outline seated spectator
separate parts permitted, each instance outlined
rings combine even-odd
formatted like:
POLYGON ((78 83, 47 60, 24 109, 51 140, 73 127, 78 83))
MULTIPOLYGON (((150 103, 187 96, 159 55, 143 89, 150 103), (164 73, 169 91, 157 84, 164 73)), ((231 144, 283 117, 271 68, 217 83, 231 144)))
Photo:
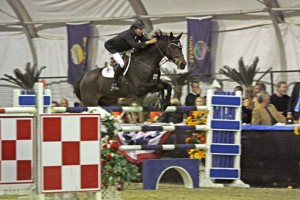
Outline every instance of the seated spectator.
POLYGON ((56 101, 52 101, 51 106, 52 107, 59 107, 59 103, 56 101))
POLYGON ((294 87, 291 94, 288 106, 287 118, 290 119, 292 119, 296 121, 299 121, 300 113, 300 82, 297 82, 294 86, 294 87))
POLYGON ((282 81, 281 81, 277 83, 276 88, 276 93, 272 94, 270 98, 270 103, 274 105, 278 111, 286 117, 287 113, 287 108, 289 101, 289 97, 290 96, 286 95, 287 90, 287 86, 286 82, 282 81))
MULTIPOLYGON (((201 125, 206 124, 207 112, 206 110, 201 110, 197 111, 191 111, 188 116, 186 120, 186 124, 189 125, 201 125)), ((201 97, 197 97, 195 100, 195 106, 204 106, 206 105, 205 98, 201 97)))
MULTIPOLYGON (((159 117, 158 122, 163 122, 170 123, 170 122, 175 124, 177 123, 181 123, 183 120, 184 116, 184 112, 180 111, 176 111, 174 112, 163 112, 161 116, 159 117)), ((180 102, 178 98, 173 98, 169 101, 171 102, 171 106, 180 106, 180 102)))
POLYGON ((250 124, 251 123, 252 113, 251 103, 249 98, 245 98, 243 101, 242 108, 242 123, 250 124))
POLYGON ((260 82, 257 82, 255 86, 254 85, 253 96, 256 96, 259 92, 264 91, 266 91, 266 87, 264 83, 260 82))
POLYGON ((267 92, 263 91, 262 91, 257 94, 257 101, 258 103, 254 108, 252 112, 252 115, 251 124, 256 125, 273 125, 279 122, 281 123, 285 123, 285 117, 278 112, 274 105, 270 104, 270 96, 267 92))
POLYGON ((195 100, 195 101, 194 105, 197 106, 205 106, 206 104, 206 99, 203 97, 197 97, 195 100))
POLYGON ((60 106, 63 107, 69 107, 69 103, 68 99, 64 98, 61 98, 60 101, 60 106))
MULTIPOLYGON (((135 123, 144 123, 145 119, 144 121, 144 117, 143 112, 131 112, 132 118, 132 122, 135 123)), ((137 101, 132 101, 131 104, 131 106, 141 106, 139 102, 137 101)))
POLYGON ((192 91, 186 96, 185 103, 186 106, 194 106, 194 103, 196 98, 201 96, 201 94, 202 90, 201 90, 199 82, 195 81, 192 81, 190 85, 191 85, 191 87, 192 91))
POLYGON ((80 107, 82 104, 79 102, 74 102, 74 107, 80 107))
POLYGON ((243 95, 243 87, 239 85, 237 86, 235 86, 234 91, 234 92, 239 91, 241 91, 243 95))

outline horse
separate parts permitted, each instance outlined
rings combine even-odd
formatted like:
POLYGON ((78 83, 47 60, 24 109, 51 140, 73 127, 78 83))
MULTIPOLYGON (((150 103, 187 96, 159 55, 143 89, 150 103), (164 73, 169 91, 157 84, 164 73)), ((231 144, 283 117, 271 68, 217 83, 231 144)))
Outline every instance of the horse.
POLYGON ((149 45, 131 55, 130 64, 127 73, 119 78, 118 83, 120 90, 111 92, 110 87, 114 78, 107 78, 102 75, 102 68, 95 69, 87 72, 73 85, 75 94, 81 101, 84 106, 111 106, 117 104, 117 99, 121 97, 130 98, 136 98, 143 97, 150 93, 160 92, 160 107, 169 105, 171 96, 172 88, 169 84, 161 80, 160 63, 165 56, 170 61, 176 64, 178 69, 185 69, 186 63, 182 51, 182 46, 180 40, 182 33, 175 37, 171 31, 170 35, 164 34, 159 30, 152 36, 157 38, 157 43, 149 45), (164 90, 168 90, 166 96, 164 96, 164 90))

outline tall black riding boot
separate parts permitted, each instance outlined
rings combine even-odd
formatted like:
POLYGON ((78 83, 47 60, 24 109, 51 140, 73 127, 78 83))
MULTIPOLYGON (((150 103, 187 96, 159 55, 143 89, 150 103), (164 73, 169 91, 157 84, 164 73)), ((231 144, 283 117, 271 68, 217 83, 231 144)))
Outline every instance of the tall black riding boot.
POLYGON ((119 90, 119 88, 117 84, 117 82, 123 71, 123 69, 119 66, 121 65, 118 65, 115 72, 114 77, 113 83, 112 83, 111 87, 111 91, 114 91, 112 92, 119 90))

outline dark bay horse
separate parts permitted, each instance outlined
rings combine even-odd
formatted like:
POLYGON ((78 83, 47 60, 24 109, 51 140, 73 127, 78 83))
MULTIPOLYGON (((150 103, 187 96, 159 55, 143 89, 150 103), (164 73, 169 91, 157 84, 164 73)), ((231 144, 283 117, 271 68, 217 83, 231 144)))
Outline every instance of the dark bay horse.
POLYGON ((182 35, 174 36, 172 32, 168 35, 163 35, 161 31, 157 31, 153 37, 157 37, 157 43, 150 45, 143 49, 131 55, 130 66, 125 76, 121 76, 118 82, 119 89, 121 90, 113 92, 109 90, 113 80, 114 79, 103 77, 101 71, 104 69, 95 69, 85 73, 81 79, 74 86, 74 92, 79 99, 80 99, 84 106, 109 106, 117 104, 117 99, 121 97, 130 98, 142 97, 149 93, 160 92, 162 97, 161 104, 164 105, 168 105, 170 101, 172 88, 169 84, 161 80, 160 79, 161 72, 160 71, 160 62, 165 56, 170 61, 175 63, 179 69, 185 69, 186 62, 182 53, 182 44, 179 42, 182 35), (164 98, 164 90, 167 89, 167 94, 164 98))

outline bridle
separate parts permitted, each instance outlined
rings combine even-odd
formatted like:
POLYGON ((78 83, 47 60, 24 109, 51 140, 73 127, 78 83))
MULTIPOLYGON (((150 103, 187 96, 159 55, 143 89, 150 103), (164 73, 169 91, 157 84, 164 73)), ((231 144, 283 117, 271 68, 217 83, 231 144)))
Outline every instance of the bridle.
POLYGON ((177 54, 179 55, 174 54, 170 49, 173 45, 174 46, 180 49, 180 50, 182 49, 182 45, 179 40, 171 40, 168 45, 167 47, 166 54, 164 54, 158 44, 156 42, 156 47, 157 47, 162 56, 162 57, 166 57, 167 59, 163 62, 160 63, 160 66, 167 62, 174 62, 176 65, 176 58, 179 58, 184 56, 181 54, 177 54))
MULTIPOLYGON (((165 57, 168 58, 160 62, 159 66, 161 66, 167 62, 174 62, 176 65, 176 58, 180 57, 184 57, 183 56, 182 54, 174 55, 173 54, 172 50, 171 52, 170 49, 173 45, 174 46, 180 49, 182 49, 182 45, 179 40, 172 40, 168 42, 168 46, 166 48, 166 54, 163 53, 163 52, 157 43, 155 43, 156 46, 163 58, 165 57)), ((131 58, 133 59, 138 62, 139 62, 144 65, 149 67, 152 68, 151 66, 144 62, 137 59, 131 58)))

